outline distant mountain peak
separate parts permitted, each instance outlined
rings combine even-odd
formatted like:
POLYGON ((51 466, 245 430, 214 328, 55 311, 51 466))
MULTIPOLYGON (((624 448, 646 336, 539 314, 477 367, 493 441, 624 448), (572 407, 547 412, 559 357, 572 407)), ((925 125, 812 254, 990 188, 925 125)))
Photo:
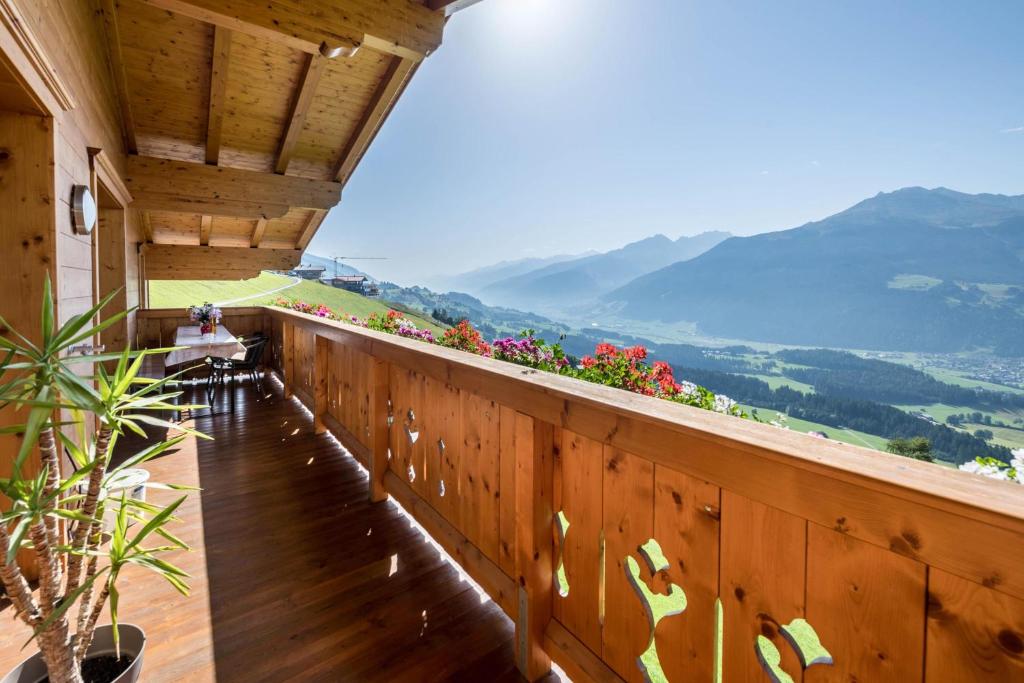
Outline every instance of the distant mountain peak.
POLYGON ((998 224, 1003 221, 1024 214, 1024 195, 970 194, 944 187, 928 188, 912 186, 889 192, 881 192, 856 204, 848 209, 820 222, 825 225, 834 219, 855 218, 859 223, 868 220, 874 223, 899 219, 945 227, 966 228, 998 224))
POLYGON ((958 351, 976 348, 995 349, 1006 355, 1024 355, 1024 341, 1018 332, 1024 328, 1024 196, 962 193, 948 188, 911 187, 880 193, 830 217, 789 230, 728 239, 695 258, 673 264, 637 278, 603 296, 603 303, 623 319, 695 324, 702 333, 728 338, 805 345, 926 351, 958 351))

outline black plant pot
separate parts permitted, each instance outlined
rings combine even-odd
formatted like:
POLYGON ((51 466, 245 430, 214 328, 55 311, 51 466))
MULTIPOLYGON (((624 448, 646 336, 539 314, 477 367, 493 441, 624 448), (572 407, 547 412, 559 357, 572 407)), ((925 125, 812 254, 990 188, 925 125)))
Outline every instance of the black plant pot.
MULTIPOLYGON (((145 635, 140 627, 130 624, 119 624, 120 649, 122 656, 128 655, 133 658, 132 664, 111 683, 137 683, 141 672, 146 641, 145 635)), ((38 652, 17 666, 1 679, 0 683, 37 683, 47 677, 48 673, 42 655, 38 652)), ((113 628, 109 625, 97 627, 93 641, 86 655, 86 659, 106 655, 114 656, 113 628)))

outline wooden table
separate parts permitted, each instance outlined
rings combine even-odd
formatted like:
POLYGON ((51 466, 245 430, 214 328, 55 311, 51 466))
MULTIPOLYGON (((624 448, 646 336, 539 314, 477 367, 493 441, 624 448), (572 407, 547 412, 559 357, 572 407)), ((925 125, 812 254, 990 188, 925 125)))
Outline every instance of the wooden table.
MULTIPOLYGON (((164 361, 165 367, 176 366, 203 360, 208 357, 242 359, 246 352, 246 347, 225 327, 219 325, 214 333, 203 335, 200 331, 200 326, 179 326, 176 331, 174 346, 181 347, 167 354, 164 361)), ((235 388, 234 373, 232 373, 230 392, 230 413, 235 411, 235 388)), ((210 409, 211 415, 215 414, 213 410, 215 390, 208 390, 208 397, 211 403, 210 409)))
POLYGON ((202 335, 199 326, 179 326, 176 331, 174 346, 179 347, 184 347, 168 353, 165 359, 165 366, 181 365, 193 361, 198 361, 207 357, 228 358, 240 358, 244 356, 246 350, 242 343, 223 326, 218 326, 215 333, 202 335))

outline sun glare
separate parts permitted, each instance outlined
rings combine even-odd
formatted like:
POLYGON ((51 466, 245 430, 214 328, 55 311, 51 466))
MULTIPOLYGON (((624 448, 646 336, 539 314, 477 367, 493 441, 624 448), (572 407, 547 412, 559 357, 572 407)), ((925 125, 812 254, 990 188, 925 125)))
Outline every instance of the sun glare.
POLYGON ((547 32, 556 26, 568 10, 568 6, 574 4, 571 0, 503 0, 494 4, 494 19, 506 33, 528 36, 547 32))

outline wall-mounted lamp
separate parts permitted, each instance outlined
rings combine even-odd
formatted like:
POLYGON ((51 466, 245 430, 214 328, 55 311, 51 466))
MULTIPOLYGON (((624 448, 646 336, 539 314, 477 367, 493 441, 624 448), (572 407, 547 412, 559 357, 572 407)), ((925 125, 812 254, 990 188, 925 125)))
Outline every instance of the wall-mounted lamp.
POLYGON ((86 235, 90 234, 95 227, 97 220, 97 205, 88 187, 84 185, 75 185, 73 188, 71 205, 72 209, 72 223, 75 234, 86 235))

